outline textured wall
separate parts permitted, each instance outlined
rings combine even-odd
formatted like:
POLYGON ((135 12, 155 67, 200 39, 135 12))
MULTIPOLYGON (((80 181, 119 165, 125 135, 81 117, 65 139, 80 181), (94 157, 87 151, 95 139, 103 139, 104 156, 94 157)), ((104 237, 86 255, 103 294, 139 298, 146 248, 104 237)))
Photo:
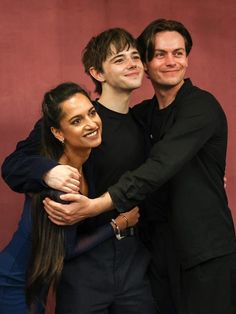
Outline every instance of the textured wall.
MULTIPOLYGON (((212 92, 221 103, 228 117, 229 125, 229 140, 227 174, 227 188, 230 204, 236 219, 236 165, 233 153, 236 149, 235 129, 236 119, 234 104, 236 97, 236 89, 234 85, 236 78, 235 64, 236 46, 235 36, 236 14, 236 0, 228 0, 223 2, 219 0, 181 0, 177 1, 169 0, 96 0, 40 0, 11 0, 0 0, 0 67, 1 71, 0 82, 0 141, 1 145, 0 156, 0 163, 14 149, 16 142, 25 137, 40 114, 40 106, 43 93, 60 82, 67 80, 81 82, 92 91, 93 85, 84 73, 80 62, 81 52, 90 37, 107 28, 117 26, 126 28, 136 36, 151 20, 162 17, 180 20, 188 27, 192 34, 194 43, 193 50, 190 56, 190 66, 188 72, 194 83, 212 92)), ((16 226, 22 208, 23 196, 11 191, 0 178, 0 206, 1 210, 0 231, 0 248, 8 242, 16 226)), ((142 88, 134 93, 133 104, 138 101, 151 96, 152 92, 149 82, 145 81, 142 88)))

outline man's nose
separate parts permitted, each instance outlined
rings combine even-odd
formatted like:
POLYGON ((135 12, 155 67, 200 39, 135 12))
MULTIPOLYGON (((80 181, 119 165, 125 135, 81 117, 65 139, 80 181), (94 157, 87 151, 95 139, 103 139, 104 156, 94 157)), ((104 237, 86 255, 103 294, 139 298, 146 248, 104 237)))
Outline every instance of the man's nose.
POLYGON ((128 61, 128 66, 132 68, 138 67, 137 66, 137 61, 135 59, 131 58, 129 58, 128 61))
POLYGON ((166 64, 171 65, 175 64, 175 62, 176 64, 175 59, 172 53, 167 53, 165 58, 166 64))

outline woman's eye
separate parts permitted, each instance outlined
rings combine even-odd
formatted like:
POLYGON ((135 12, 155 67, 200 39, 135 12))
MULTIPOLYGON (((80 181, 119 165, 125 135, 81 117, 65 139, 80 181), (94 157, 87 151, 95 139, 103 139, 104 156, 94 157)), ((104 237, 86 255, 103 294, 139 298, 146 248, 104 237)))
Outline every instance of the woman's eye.
POLYGON ((82 119, 76 119, 72 121, 72 125, 76 125, 80 124, 81 120, 82 119))
POLYGON ((94 109, 90 111, 90 116, 96 116, 97 113, 95 109, 94 109))

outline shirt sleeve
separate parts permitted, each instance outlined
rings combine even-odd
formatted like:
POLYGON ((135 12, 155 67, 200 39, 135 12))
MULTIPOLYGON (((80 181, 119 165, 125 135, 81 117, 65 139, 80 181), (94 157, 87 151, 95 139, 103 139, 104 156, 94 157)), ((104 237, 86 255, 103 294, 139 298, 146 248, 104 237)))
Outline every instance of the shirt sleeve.
MULTIPOLYGON (((107 223, 98 227, 92 228, 88 230, 86 224, 84 227, 84 222, 80 222, 80 223, 69 226, 64 226, 65 238, 65 250, 66 254, 65 259, 69 260, 78 256, 94 248, 101 243, 110 238, 114 236, 114 230, 110 223, 107 223), (83 230, 79 230, 81 226, 83 230)), ((54 200, 54 201, 59 202, 63 204, 68 204, 68 202, 62 201, 59 196, 65 194, 63 191, 55 190, 50 188, 45 190, 41 194, 42 199, 47 196, 54 200)))
POLYGON ((185 98, 176 109, 175 118, 172 125, 168 130, 161 140, 154 145, 145 163, 135 170, 131 172, 126 172, 115 185, 111 186, 108 191, 117 210, 121 212, 133 207, 146 197, 150 193, 159 188, 177 173, 187 162, 191 160, 212 136, 219 126, 219 119, 221 119, 223 111, 218 103, 212 95, 206 92, 199 95, 193 94, 185 98))
POLYGON ((92 230, 85 233, 77 233, 77 228, 79 228, 79 225, 69 226, 68 229, 65 229, 65 236, 66 242, 65 240, 66 248, 66 260, 69 260, 78 256, 94 248, 101 243, 110 238, 114 236, 114 232, 113 228, 110 223, 107 223, 92 230))
POLYGON ((57 165, 56 161, 40 156, 41 136, 42 122, 40 119, 35 125, 29 136, 24 140, 19 142, 16 147, 15 151, 6 158, 2 166, 2 176, 5 181, 10 187, 13 190, 17 192, 27 193, 28 192, 37 192, 46 187, 42 179, 45 173, 57 165))

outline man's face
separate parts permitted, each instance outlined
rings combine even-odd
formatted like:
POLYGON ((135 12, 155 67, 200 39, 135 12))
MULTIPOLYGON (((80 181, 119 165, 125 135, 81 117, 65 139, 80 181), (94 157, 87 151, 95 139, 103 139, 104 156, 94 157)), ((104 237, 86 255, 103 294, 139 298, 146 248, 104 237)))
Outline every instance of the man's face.
POLYGON ((136 48, 131 47, 118 53, 117 53, 115 49, 116 48, 112 49, 112 54, 108 56, 106 60, 103 63, 103 71, 102 75, 104 80, 104 84, 111 88, 120 90, 124 90, 131 91, 141 86, 144 71, 143 69, 143 65, 140 59, 140 56, 136 48))
POLYGON ((188 64, 188 58, 186 54, 184 38, 183 39, 182 35, 175 31, 163 31, 165 32, 160 32, 155 35, 155 50, 153 59, 145 64, 144 67, 154 87, 169 88, 177 86, 182 84, 188 64))

